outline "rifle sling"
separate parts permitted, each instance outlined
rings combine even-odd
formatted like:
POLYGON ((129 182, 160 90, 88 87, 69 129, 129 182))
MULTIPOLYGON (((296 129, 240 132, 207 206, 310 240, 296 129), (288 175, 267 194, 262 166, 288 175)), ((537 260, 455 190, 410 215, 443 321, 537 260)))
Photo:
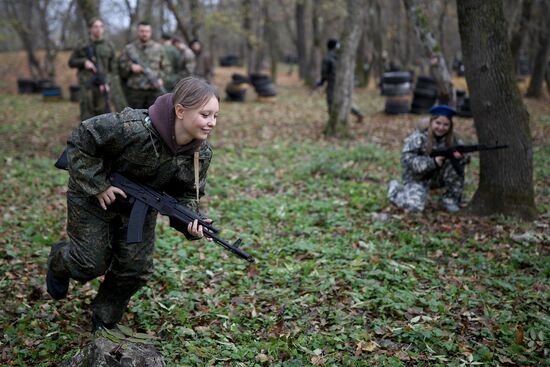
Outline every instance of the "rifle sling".
POLYGON ((198 206, 199 198, 199 183, 200 185, 199 176, 199 151, 195 151, 197 152, 194 152, 194 170, 195 184, 196 194, 197 204, 198 206))

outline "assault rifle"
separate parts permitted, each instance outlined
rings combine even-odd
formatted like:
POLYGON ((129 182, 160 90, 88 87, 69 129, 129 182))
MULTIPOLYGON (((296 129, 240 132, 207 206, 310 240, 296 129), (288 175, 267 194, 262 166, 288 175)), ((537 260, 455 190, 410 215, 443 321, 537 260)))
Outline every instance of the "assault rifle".
MULTIPOLYGON (((187 232, 188 223, 198 220, 198 223, 203 226, 203 232, 206 237, 211 238, 214 242, 237 255, 241 258, 251 262, 255 261, 253 257, 238 247, 243 240, 239 239, 232 244, 222 239, 219 235, 220 231, 211 224, 206 222, 204 217, 197 213, 178 203, 176 199, 165 193, 161 193, 146 185, 135 182, 114 171, 109 178, 112 186, 119 188, 123 191, 130 197, 129 201, 133 204, 129 220, 127 234, 127 243, 138 243, 143 241, 143 228, 146 215, 150 208, 155 209, 161 214, 169 217, 171 227, 183 233, 187 232)), ((66 148, 55 164, 56 168, 68 170, 67 152, 66 148)))
POLYGON ((493 150, 503 149, 508 148, 508 145, 498 145, 490 146, 483 144, 477 144, 473 145, 457 145, 446 148, 433 149, 430 154, 430 157, 442 156, 450 159, 451 163, 457 174, 462 175, 463 173, 463 167, 459 164, 459 160, 454 157, 454 152, 458 152, 462 154, 474 152, 478 151, 493 150))
POLYGON ((132 63, 140 65, 143 69, 143 73, 149 82, 157 89, 158 89, 161 94, 169 93, 164 86, 159 83, 160 78, 158 76, 147 64, 142 61, 135 50, 131 46, 127 50, 127 54, 132 63))
POLYGON ((503 149, 508 148, 508 145, 498 145, 490 146, 483 144, 478 144, 474 145, 457 145, 446 148, 435 149, 431 151, 430 156, 431 157, 443 156, 447 158, 454 158, 453 152, 459 152, 463 154, 468 153, 479 151, 492 150, 503 149))
POLYGON ((87 87, 94 86, 99 88, 103 85, 104 87, 102 93, 104 100, 105 104, 104 111, 106 113, 110 113, 111 109, 109 103, 109 93, 107 89, 107 85, 105 76, 101 69, 100 64, 93 60, 96 60, 95 55, 94 57, 95 51, 94 46, 90 44, 86 48, 86 55, 89 60, 93 63, 96 68, 96 71, 93 76, 89 79, 87 83, 87 87))

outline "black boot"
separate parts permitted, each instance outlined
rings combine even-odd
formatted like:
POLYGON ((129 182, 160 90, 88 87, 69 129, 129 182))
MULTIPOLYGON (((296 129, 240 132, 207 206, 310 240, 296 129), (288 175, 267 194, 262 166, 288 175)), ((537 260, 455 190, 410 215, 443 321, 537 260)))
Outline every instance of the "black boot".
POLYGON ((98 330, 102 328, 109 329, 113 329, 116 325, 116 323, 104 323, 99 317, 99 316, 94 313, 92 315, 92 333, 94 333, 98 330))
MULTIPOLYGON (((70 277, 62 277, 56 276, 50 268, 48 263, 48 268, 46 280, 47 287, 47 291, 53 299, 58 300, 65 298, 68 292, 69 286, 70 277)), ((58 250, 63 244, 61 241, 60 243, 54 244, 50 252, 50 256, 58 250)))

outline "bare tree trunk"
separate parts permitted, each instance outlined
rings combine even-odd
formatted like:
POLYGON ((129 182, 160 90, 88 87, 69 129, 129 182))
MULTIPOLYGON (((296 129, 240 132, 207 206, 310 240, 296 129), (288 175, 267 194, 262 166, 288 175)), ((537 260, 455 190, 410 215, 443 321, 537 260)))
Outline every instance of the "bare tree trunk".
POLYGON ((297 0, 295 7, 296 34, 297 38, 297 54, 299 70, 299 78, 304 79, 306 75, 307 63, 307 52, 306 37, 305 16, 306 10, 307 0, 297 0))
POLYGON ((203 15, 202 5, 200 0, 191 0, 190 3, 191 21, 190 25, 191 31, 191 36, 195 39, 199 39, 199 33, 201 29, 204 22, 203 15))
POLYGON ((336 69, 334 91, 331 106, 329 109, 330 113, 329 120, 324 132, 328 136, 334 136, 349 137, 349 132, 347 126, 351 107, 354 82, 355 58, 363 27, 367 5, 366 0, 347 0, 347 17, 345 21, 346 26, 343 34, 341 38, 341 47, 336 65, 336 69))
POLYGON ((55 69, 55 62, 57 55, 57 48, 54 42, 52 41, 50 27, 49 29, 50 22, 48 18, 48 13, 50 5, 50 1, 48 0, 38 1, 38 5, 41 33, 43 39, 45 51, 43 69, 49 79, 55 79, 56 70, 55 69))
POLYGON ((176 20, 178 30, 179 30, 183 37, 186 44, 187 43, 188 44, 191 40, 187 27, 184 20, 181 15, 176 6, 173 2, 172 0, 165 0, 167 7, 172 13, 174 16, 176 20))
POLYGON ((383 35, 385 31, 382 26, 381 11, 381 6, 379 0, 370 0, 370 4, 368 14, 369 15, 368 28, 369 38, 373 40, 373 53, 372 62, 376 77, 380 79, 384 71, 384 57, 383 59, 384 44, 383 35))
POLYGON ((454 104, 453 97, 453 88, 451 76, 447 67, 445 59, 441 51, 440 46, 435 39, 428 25, 426 15, 420 6, 419 0, 404 0, 406 10, 415 25, 415 31, 422 47, 425 55, 430 61, 430 69, 438 87, 439 99, 441 103, 450 104, 454 104))
POLYGON ((320 0, 313 0, 312 9, 312 41, 308 63, 307 72, 305 80, 306 84, 313 86, 315 82, 320 73, 320 69, 321 51, 322 43, 320 29, 320 18, 319 14, 320 0))
POLYGON ((539 28, 540 26, 538 49, 535 58, 533 71, 528 89, 526 95, 527 97, 538 98, 542 97, 543 88, 543 84, 547 67, 550 44, 550 6, 549 1, 543 1, 541 4, 541 10, 539 28))
POLYGON ((265 27, 265 40, 264 44, 267 45, 269 54, 270 64, 271 78, 274 84, 276 83, 277 75, 277 68, 279 57, 278 36, 271 17, 270 12, 270 2, 264 2, 263 7, 263 11, 265 27))
POLYGON ((547 63, 545 75, 546 85, 548 94, 550 94, 550 61, 547 62, 547 63))
MULTIPOLYGON (((134 28, 138 20, 139 12, 140 7, 141 9, 141 2, 140 0, 136 0, 135 8, 132 7, 131 2, 130 0, 125 0, 125 4, 128 12, 129 20, 129 24, 128 28, 126 32, 126 40, 128 44, 131 40, 132 40, 134 28)), ((166 0, 167 2, 171 0, 166 0)), ((176 19, 177 21, 177 17, 176 15, 176 19)))
POLYGON ((87 26, 91 20, 92 19, 96 17, 99 17, 99 4, 97 0, 77 0, 77 3, 80 14, 82 15, 87 26))
POLYGON ((442 54, 446 61, 450 59, 446 56, 448 56, 446 52, 447 51, 445 39, 445 29, 449 0, 442 0, 442 9, 440 14, 438 18, 438 26, 437 26, 439 38, 439 43, 442 54))
POLYGON ((27 59, 30 75, 32 79, 36 79, 45 78, 47 75, 43 69, 35 53, 35 37, 33 33, 32 24, 34 16, 35 5, 33 1, 26 0, 24 1, 8 0, 3 4, 8 24, 16 31, 27 54, 27 59))
POLYGON ((365 69, 365 65, 368 61, 367 56, 366 34, 367 33, 363 32, 359 42, 356 60, 355 73, 357 77, 357 87, 365 87, 368 85, 369 77, 369 73, 365 69))
POLYGON ((519 57, 519 53, 524 39, 524 35, 527 31, 532 11, 533 0, 523 0, 521 10, 520 17, 517 24, 514 28, 515 30, 512 34, 510 38, 510 45, 512 56, 516 66, 517 67, 519 57))
POLYGON ((529 125, 529 115, 524 105, 517 86, 513 69, 513 60, 507 37, 505 20, 501 2, 497 0, 457 0, 460 35, 464 58, 466 80, 471 94, 471 104, 476 132, 480 143, 492 144, 496 142, 509 145, 509 149, 487 152, 480 152, 480 173, 479 186, 469 206, 469 211, 474 214, 484 215, 499 214, 511 215, 530 220, 536 218, 537 213, 534 201, 532 147, 531 135, 529 125))

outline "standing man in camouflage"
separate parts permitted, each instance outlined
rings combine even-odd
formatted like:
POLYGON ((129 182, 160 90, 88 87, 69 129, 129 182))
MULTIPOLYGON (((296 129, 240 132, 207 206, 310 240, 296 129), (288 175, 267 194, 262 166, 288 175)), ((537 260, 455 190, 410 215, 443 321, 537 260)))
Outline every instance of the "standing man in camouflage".
POLYGON ((171 91, 180 79, 178 72, 180 61, 180 52, 173 44, 171 34, 163 33, 161 37, 161 42, 163 46, 167 59, 171 69, 171 73, 166 75, 164 80, 165 84, 165 88, 169 91, 171 91))
POLYGON ((171 74, 171 67, 164 50, 163 46, 159 43, 152 40, 152 28, 150 23, 141 21, 138 25, 137 35, 138 39, 125 46, 119 58, 119 71, 122 78, 126 79, 127 102, 130 107, 135 108, 147 108, 152 105, 157 97, 166 92, 164 84, 164 79, 171 74))
POLYGON ((113 44, 109 41, 103 38, 104 30, 104 24, 102 20, 98 18, 93 18, 89 23, 89 42, 83 43, 73 51, 68 62, 69 67, 78 69, 78 77, 80 89, 80 116, 81 120, 85 120, 94 116, 110 112, 109 99, 110 83, 111 75, 115 69, 115 49, 113 44))
POLYGON ((191 75, 195 68, 196 61, 194 52, 179 38, 174 37, 172 41, 173 45, 178 49, 179 53, 179 62, 178 64, 177 73, 180 79, 191 75))
MULTIPOLYGON (((338 61, 338 50, 340 46, 338 41, 335 39, 329 39, 327 42, 327 52, 322 61, 321 70, 321 79, 316 84, 316 88, 321 87, 325 82, 327 83, 326 92, 326 97, 329 116, 331 113, 331 109, 334 92, 334 88, 336 76, 336 65, 338 61)), ((356 106, 352 105, 351 108, 351 112, 356 118, 358 123, 363 121, 363 114, 358 110, 356 106)))

